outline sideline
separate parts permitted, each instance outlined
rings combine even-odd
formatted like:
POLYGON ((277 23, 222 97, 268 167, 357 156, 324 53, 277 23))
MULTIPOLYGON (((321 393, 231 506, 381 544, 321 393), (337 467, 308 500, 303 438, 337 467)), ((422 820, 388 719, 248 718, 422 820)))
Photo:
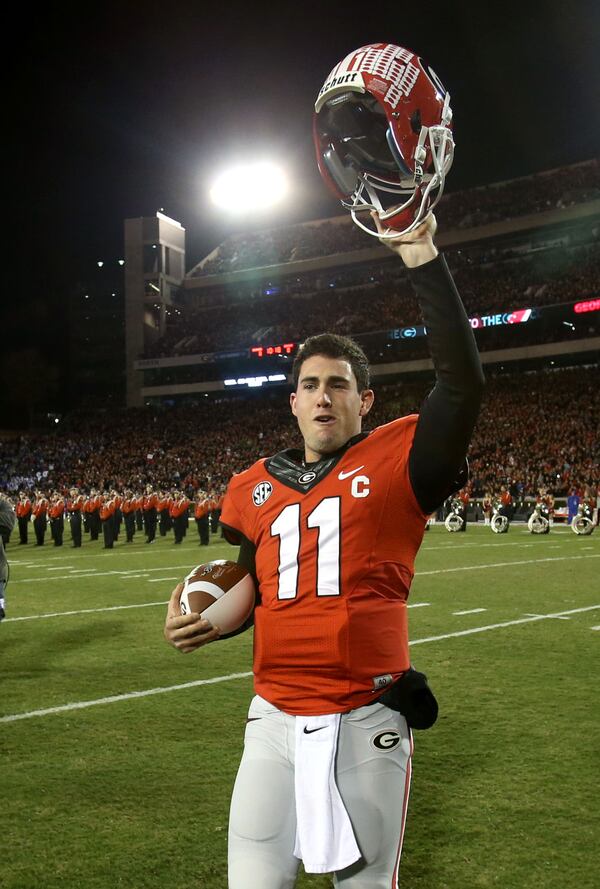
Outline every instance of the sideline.
MULTIPOLYGON (((60 706, 0 717, 0 723, 10 723, 26 719, 54 714, 106 704, 150 696, 189 688, 218 683, 251 676, 253 672, 245 672, 194 681, 167 687, 162 687, 116 695, 94 700, 77 702, 60 706)), ((570 610, 562 612, 542 615, 536 615, 519 619, 416 640, 410 641, 411 646, 484 632, 501 628, 548 619, 553 619, 600 609, 600 604, 570 610)))

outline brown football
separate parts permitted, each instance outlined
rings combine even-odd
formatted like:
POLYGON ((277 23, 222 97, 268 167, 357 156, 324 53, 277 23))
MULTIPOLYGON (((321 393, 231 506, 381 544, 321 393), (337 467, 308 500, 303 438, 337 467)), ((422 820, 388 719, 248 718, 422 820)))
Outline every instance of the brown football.
POLYGON ((195 567, 185 578, 183 590, 180 597, 181 614, 197 613, 215 625, 224 633, 232 632, 240 627, 251 613, 255 602, 255 586, 252 577, 244 567, 228 560, 215 560, 195 567))

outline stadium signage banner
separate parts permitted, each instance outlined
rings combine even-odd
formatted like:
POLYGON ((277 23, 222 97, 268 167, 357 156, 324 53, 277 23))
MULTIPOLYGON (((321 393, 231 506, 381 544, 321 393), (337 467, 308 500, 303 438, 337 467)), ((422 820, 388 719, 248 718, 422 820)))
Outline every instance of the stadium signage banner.
POLYGON ((573 305, 573 309, 576 314, 579 314, 591 312, 600 311, 600 299, 594 299, 590 300, 576 303, 573 305))
MULTIPOLYGON (((539 313, 530 308, 526 308, 497 314, 480 316, 475 316, 469 319, 470 324, 473 329, 479 329, 524 323, 539 317, 539 313)), ((427 332, 425 326, 420 325, 411 327, 392 329, 387 336, 391 339, 411 339, 416 337, 425 336, 427 332)))
POLYGON ((475 329, 499 326, 510 324, 525 323, 533 318, 534 314, 532 308, 516 310, 510 312, 500 313, 492 315, 476 316, 469 319, 472 328, 475 329))

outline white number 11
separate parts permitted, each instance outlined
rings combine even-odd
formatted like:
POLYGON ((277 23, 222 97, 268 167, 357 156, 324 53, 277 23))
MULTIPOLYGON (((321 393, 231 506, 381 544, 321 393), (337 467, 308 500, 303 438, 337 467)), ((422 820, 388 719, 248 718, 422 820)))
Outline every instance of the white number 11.
MULTIPOLYGON (((317 548, 318 546, 316 589, 317 596, 336 596, 340 594, 340 550, 341 497, 330 497, 321 501, 309 515, 306 523, 308 528, 318 529, 317 548)), ((278 599, 292 599, 297 596, 299 567, 298 557, 301 541, 300 512, 300 504, 291 504, 284 508, 270 527, 271 535, 280 537, 278 570, 279 578, 278 599)))

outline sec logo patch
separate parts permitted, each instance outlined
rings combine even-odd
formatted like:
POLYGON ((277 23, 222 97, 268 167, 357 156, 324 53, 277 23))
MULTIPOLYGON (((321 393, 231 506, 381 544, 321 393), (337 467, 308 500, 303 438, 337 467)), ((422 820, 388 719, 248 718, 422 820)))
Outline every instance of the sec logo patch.
POLYGON ((252 498, 254 505, 258 507, 264 504, 272 494, 273 488, 269 481, 263 481, 256 485, 252 493, 252 498))
POLYGON ((379 732, 370 739, 370 745, 380 752, 388 752, 395 749, 401 743, 401 735, 395 730, 385 730, 379 732))

